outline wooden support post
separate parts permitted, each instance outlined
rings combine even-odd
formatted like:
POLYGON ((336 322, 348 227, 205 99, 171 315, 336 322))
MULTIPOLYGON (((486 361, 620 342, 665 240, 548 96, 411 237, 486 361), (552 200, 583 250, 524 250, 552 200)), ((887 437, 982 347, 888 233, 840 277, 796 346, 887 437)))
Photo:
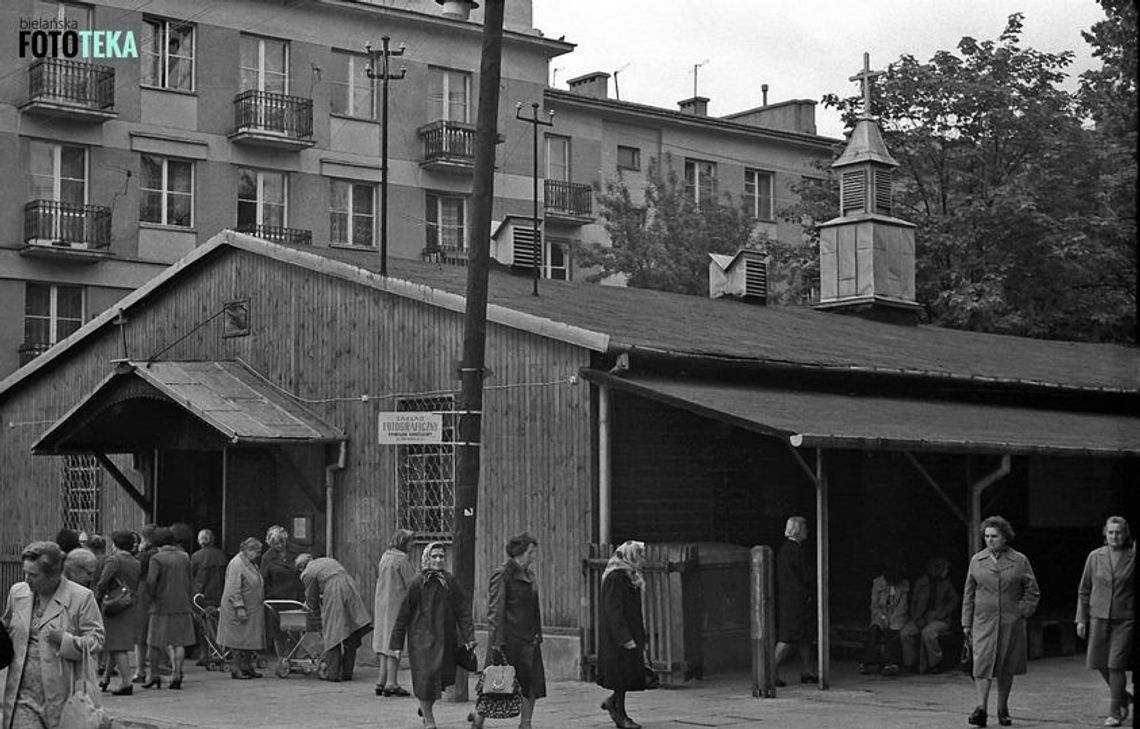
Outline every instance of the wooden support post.
POLYGON ((152 504, 130 481, 112 461, 102 451, 92 451, 93 456, 112 477, 135 503, 142 509, 150 520, 152 512, 152 504))
POLYGON ((816 474, 817 496, 816 502, 817 596, 817 610, 819 688, 825 690, 830 686, 829 590, 828 586, 829 570, 829 509, 828 484, 824 466, 823 448, 816 448, 816 474))
POLYGON ((775 638, 774 583, 775 560, 772 548, 767 546, 755 546, 750 551, 750 602, 752 655, 753 697, 775 698, 775 668, 774 663, 775 638))
POLYGON ((599 544, 609 544, 611 540, 611 503, 612 499, 610 430, 611 388, 601 384, 598 388, 598 531, 597 540, 599 544))

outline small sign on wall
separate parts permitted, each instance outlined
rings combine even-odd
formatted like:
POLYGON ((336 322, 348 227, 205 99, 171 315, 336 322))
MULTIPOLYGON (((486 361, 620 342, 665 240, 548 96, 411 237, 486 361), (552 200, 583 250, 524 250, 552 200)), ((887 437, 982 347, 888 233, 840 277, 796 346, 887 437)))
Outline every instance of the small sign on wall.
POLYGON ((378 444, 397 445, 439 444, 442 442, 443 418, 441 413, 423 412, 381 412, 378 417, 378 444))

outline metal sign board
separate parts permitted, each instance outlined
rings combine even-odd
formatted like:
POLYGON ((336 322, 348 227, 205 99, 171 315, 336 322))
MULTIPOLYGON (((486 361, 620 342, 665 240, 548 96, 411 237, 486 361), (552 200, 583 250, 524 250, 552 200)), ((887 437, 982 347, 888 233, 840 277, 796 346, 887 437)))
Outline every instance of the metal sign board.
POLYGON ((438 444, 442 442, 443 420, 442 414, 427 412, 383 412, 378 415, 378 443, 384 445, 438 444))

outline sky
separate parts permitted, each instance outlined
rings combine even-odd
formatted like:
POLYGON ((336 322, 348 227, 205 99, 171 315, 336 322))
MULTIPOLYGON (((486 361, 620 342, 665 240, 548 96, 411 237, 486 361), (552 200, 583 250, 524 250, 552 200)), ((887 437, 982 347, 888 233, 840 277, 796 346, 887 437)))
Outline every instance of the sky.
MULTIPOLYGON (((856 95, 859 86, 847 80, 862 68, 862 54, 869 51, 872 69, 880 69, 907 53, 925 62, 938 50, 955 50, 962 36, 997 40, 1010 13, 1024 13, 1022 45, 1049 52, 1072 50, 1076 55, 1066 87, 1075 90, 1080 72, 1100 66, 1080 33, 1105 16, 1096 0, 796 0, 792 2, 750 0, 533 0, 534 26, 553 39, 562 36, 578 48, 550 62, 553 87, 565 89, 567 79, 597 71, 619 74, 610 80, 610 97, 615 97, 615 84, 622 100, 675 109, 677 101, 694 96, 694 65, 701 64, 697 73, 697 94, 709 98, 709 115, 720 116, 761 106, 761 84, 769 84, 768 103, 792 99, 820 100, 825 93, 856 95)), ((844 129, 838 114, 819 103, 816 108, 817 133, 841 139, 844 129)))

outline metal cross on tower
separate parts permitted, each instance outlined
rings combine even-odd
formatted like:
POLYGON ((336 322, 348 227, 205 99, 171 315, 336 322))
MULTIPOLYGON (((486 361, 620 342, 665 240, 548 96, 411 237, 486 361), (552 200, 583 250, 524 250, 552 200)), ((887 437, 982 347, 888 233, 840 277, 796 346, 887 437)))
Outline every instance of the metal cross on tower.
POLYGON ((849 78, 850 81, 860 81, 863 98, 863 113, 860 118, 867 119, 872 118, 872 104, 871 83, 873 79, 879 76, 885 75, 885 71, 872 71, 870 68, 870 57, 868 52, 864 52, 863 57, 863 67, 862 71, 849 78))

